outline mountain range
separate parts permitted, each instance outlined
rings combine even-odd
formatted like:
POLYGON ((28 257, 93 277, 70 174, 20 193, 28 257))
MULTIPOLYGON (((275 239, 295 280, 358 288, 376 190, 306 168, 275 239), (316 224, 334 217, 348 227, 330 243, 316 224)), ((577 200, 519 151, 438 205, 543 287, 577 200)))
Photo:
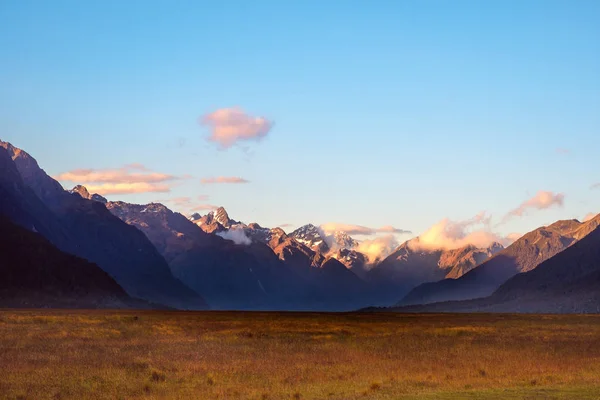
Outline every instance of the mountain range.
POLYGON ((591 312, 599 305, 596 287, 599 278, 597 253, 600 216, 583 223, 576 220, 559 221, 526 234, 506 248, 496 242, 482 249, 471 245, 450 249, 430 248, 417 237, 401 244, 385 257, 373 257, 361 252, 362 244, 343 231, 326 232, 317 225, 307 224, 289 233, 278 227, 271 228, 232 219, 223 206, 202 216, 197 213, 187 217, 159 203, 141 205, 109 200, 78 185, 68 191, 42 170, 30 155, 6 142, 0 141, 0 230, 3 236, 3 252, 0 258, 0 305, 30 307, 165 307, 183 309, 301 310, 347 311, 371 306, 384 307, 396 304, 391 310, 412 311, 501 310, 508 311, 591 312))

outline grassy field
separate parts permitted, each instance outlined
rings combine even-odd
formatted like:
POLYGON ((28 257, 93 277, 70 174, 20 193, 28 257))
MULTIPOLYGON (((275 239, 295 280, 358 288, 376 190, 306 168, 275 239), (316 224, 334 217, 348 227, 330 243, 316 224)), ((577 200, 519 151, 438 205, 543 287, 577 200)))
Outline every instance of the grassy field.
POLYGON ((600 316, 437 315, 181 312, 0 310, 0 398, 19 399, 381 399, 600 399, 600 316))

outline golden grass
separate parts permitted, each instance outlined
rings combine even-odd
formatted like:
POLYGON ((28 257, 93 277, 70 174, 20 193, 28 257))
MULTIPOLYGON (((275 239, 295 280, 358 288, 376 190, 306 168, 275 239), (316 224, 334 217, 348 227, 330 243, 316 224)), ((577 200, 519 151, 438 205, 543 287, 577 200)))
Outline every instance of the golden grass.
POLYGON ((0 310, 0 398, 17 399, 385 399, 511 399, 600 399, 600 316, 336 314, 274 313, 32 310, 28 311, 0 310))

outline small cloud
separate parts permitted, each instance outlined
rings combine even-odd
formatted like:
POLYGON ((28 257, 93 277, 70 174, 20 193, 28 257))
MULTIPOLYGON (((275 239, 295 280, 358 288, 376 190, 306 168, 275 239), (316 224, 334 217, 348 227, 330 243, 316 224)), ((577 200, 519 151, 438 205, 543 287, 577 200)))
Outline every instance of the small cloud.
POLYGON ((231 229, 224 232, 217 233, 217 235, 227 240, 233 241, 236 245, 250 245, 252 242, 250 238, 246 235, 243 229, 231 229))
POLYGON ((504 222, 513 217, 521 217, 529 210, 541 210, 550 208, 553 206, 557 206, 562 207, 564 204, 564 199, 565 195, 561 193, 554 193, 550 191, 539 191, 535 196, 525 201, 518 207, 510 212, 504 217, 503 222, 504 222))
POLYGON ((197 200, 201 201, 205 201, 209 199, 210 196, 206 195, 198 195, 197 198, 197 200))
POLYGON ((54 177, 56 180, 73 182, 81 184, 90 183, 139 183, 143 182, 148 183, 158 183, 176 180, 181 178, 168 174, 152 172, 140 164, 130 164, 118 169, 77 169, 60 174, 54 177), (140 172, 131 172, 133 171, 142 171, 140 172))
POLYGON ((141 193, 161 193, 170 192, 171 188, 169 185, 158 183, 136 182, 134 183, 105 183, 97 185, 86 185, 87 190, 91 193, 94 193, 102 195, 114 195, 121 194, 119 195, 141 193))
POLYGON ((71 182, 75 184, 84 184, 90 193, 97 193, 102 195, 119 194, 148 193, 153 193, 170 192, 173 182, 184 178, 168 174, 153 172, 142 164, 138 163, 132 163, 116 169, 77 169, 62 173, 54 177, 58 181, 63 181, 71 182))
POLYGON ((285 223, 283 224, 278 225, 278 227, 283 228, 287 228, 295 226, 293 224, 285 223))
POLYGON ((583 218, 583 222, 586 222, 592 219, 597 215, 599 214, 593 213, 589 213, 583 218))
POLYGON ((208 204, 198 204, 200 205, 196 205, 190 208, 191 211, 196 211, 211 210, 215 210, 220 207, 218 205, 208 204))
POLYGON ((202 117, 201 123, 209 127, 211 131, 208 140, 218 143, 224 149, 229 148, 238 142, 243 141, 257 141, 265 137, 272 129, 273 123, 265 118, 252 116, 244 112, 240 107, 219 109, 202 117))
POLYGON ((561 147, 557 148, 556 149, 556 153, 559 154, 563 155, 567 155, 571 154, 571 152, 570 150, 565 148, 559 148, 561 147))
POLYGON ((337 231, 341 231, 345 232, 350 235, 371 235, 379 233, 387 233, 406 234, 410 234, 411 232, 406 230, 395 228, 391 226, 384 226, 380 228, 372 228, 359 225, 346 224, 336 223, 332 222, 321 225, 320 228, 327 234, 333 233, 337 231))
POLYGON ((590 186, 590 189, 594 190, 595 189, 600 189, 600 182, 593 184, 590 186))
POLYGON ((167 201, 177 206, 185 206, 183 207, 189 206, 191 202, 191 198, 189 197, 176 197, 178 198, 174 198, 167 200, 167 201))
POLYGON ((225 177, 221 176, 219 177, 215 177, 205 178, 201 179, 201 183, 204 184, 238 184, 249 183, 249 181, 245 179, 238 177, 225 177))

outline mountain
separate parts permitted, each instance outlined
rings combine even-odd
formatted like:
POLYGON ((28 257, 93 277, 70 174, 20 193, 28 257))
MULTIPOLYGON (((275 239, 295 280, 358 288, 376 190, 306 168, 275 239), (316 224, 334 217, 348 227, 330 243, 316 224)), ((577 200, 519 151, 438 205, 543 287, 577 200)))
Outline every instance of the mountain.
POLYGON ((516 274, 533 270, 539 265, 570 246, 578 240, 590 233, 597 225, 599 221, 593 220, 583 223, 576 220, 568 220, 557 222, 546 227, 539 228, 525 235, 487 261, 457 279, 447 279, 437 282, 424 284, 414 289, 400 301, 398 305, 423 304, 453 300, 463 300, 489 296, 503 283, 516 274))
POLYGON ((321 229, 317 227, 312 224, 307 224, 293 231, 289 236, 293 238, 300 243, 305 245, 312 250, 322 253, 326 253, 330 250, 330 246, 326 243, 326 236, 321 229))
MULTIPOLYGON (((223 230, 207 233, 189 219, 178 213, 173 212, 164 205, 156 203, 137 205, 119 201, 106 203, 107 208, 123 221, 140 229, 168 261, 174 275, 206 298, 213 309, 283 309, 297 307, 303 300, 303 281, 285 265, 280 260, 266 244, 254 239, 244 244, 238 244, 221 236, 227 237, 226 233, 242 234, 249 231, 239 227, 244 225, 230 219, 224 209, 216 213, 208 213, 210 219, 221 226, 223 230), (226 223, 231 229, 226 229, 220 222, 226 223), (218 223, 214 218, 220 218, 218 223)), ((250 224, 256 231, 265 234, 265 230, 256 224, 250 224)))
POLYGON ((29 308, 40 307, 89 308, 122 308, 126 307, 149 308, 149 304, 130 298, 120 286, 105 272, 96 265, 78 257, 62 252, 40 235, 17 225, 4 216, 0 216, 0 284, 0 307, 25 307, 29 308))
POLYGON ((345 232, 341 231, 336 231, 330 236, 332 244, 331 247, 338 249, 353 249, 359 246, 359 242, 354 239, 349 235, 345 232))
POLYGON ((12 221, 21 226, 34 232, 38 232, 62 251, 75 255, 96 264, 111 276, 130 296, 177 308, 205 308, 206 304, 201 297, 174 277, 170 271, 166 262, 142 232, 112 215, 101 202, 84 198, 78 194, 66 192, 59 183, 47 175, 30 155, 8 143, 0 141, 0 162, 2 169, 0 180, 0 211, 12 221))
MULTIPOLYGON (((279 228, 265 228, 256 223, 245 224, 231 219, 224 209, 209 215, 199 227, 214 223, 219 215, 221 222, 217 222, 222 230, 210 229, 211 237, 221 240, 226 244, 201 244, 173 259, 170 265, 175 275, 204 295, 214 307, 230 309, 348 310, 365 305, 363 294, 367 285, 351 271, 335 260, 330 261, 321 253, 313 250, 279 228), (231 239, 223 241, 220 236, 231 239), (230 226, 228 230, 222 223, 230 226)), ((199 220, 198 216, 192 216, 190 220, 199 220)))
POLYGON ((346 248, 341 248, 332 255, 330 256, 336 259, 359 277, 363 279, 366 279, 369 269, 371 268, 368 257, 364 254, 357 251, 346 248))
POLYGON ((197 213, 193 214, 189 219, 207 233, 222 232, 235 226, 240 224, 239 222, 231 219, 224 207, 220 207, 203 216, 197 213))
POLYGON ((102 196, 98 194, 90 194, 85 186, 81 185, 77 185, 68 192, 72 194, 77 194, 83 198, 99 202, 105 204, 108 202, 107 199, 102 196))
POLYGON ((380 305, 391 304, 417 286, 426 282, 435 282, 441 279, 459 277, 471 270, 504 248, 497 242, 486 248, 478 248, 472 245, 468 245, 461 248, 448 250, 440 249, 428 249, 420 245, 419 239, 415 238, 402 244, 391 254, 368 272, 367 278, 378 290, 376 297, 376 303, 380 305))
POLYGON ((212 242, 211 236, 201 230, 181 214, 173 212, 165 206, 159 203, 153 203, 144 205, 132 204, 120 201, 106 202, 107 209, 114 215, 128 224, 136 227, 144 233, 164 258, 169 262, 182 253, 193 248, 196 244, 208 241, 212 242))
POLYGON ((528 272, 517 275, 507 281, 487 300, 492 304, 488 309, 501 310, 509 310, 513 312, 560 313, 600 313, 600 214, 586 224, 583 231, 579 230, 579 234, 588 233, 576 243, 528 272))
POLYGON ((535 268, 516 275, 509 279, 488 297, 469 300, 440 302, 431 304, 399 307, 391 310, 410 312, 515 312, 538 313, 600 313, 600 214, 589 225, 581 224, 576 230, 575 236, 588 233, 566 249, 541 263, 535 268))

